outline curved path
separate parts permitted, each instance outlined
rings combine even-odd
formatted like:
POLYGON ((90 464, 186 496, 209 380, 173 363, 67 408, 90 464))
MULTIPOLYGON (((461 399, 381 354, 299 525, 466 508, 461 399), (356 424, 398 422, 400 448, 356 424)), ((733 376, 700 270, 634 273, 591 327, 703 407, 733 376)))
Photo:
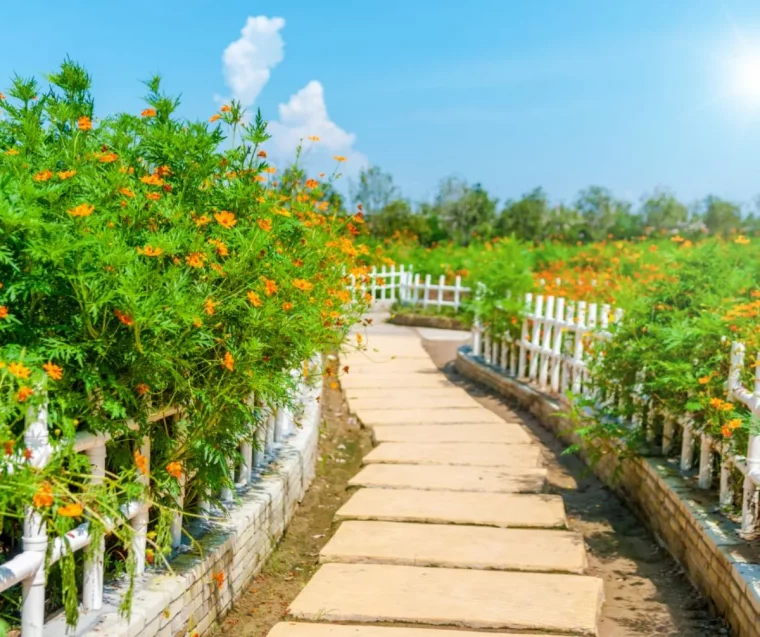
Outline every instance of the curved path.
POLYGON ((376 446, 364 459, 364 467, 350 482, 359 489, 335 516, 342 524, 320 554, 321 567, 291 605, 290 616, 298 620, 277 624, 270 637, 447 637, 445 628, 458 627, 462 637, 473 637, 472 630, 491 629, 498 635, 596 635, 603 594, 603 580, 584 575, 587 560, 582 536, 568 531, 561 497, 543 494, 547 472, 540 464, 540 451, 519 421, 507 422, 476 402, 462 389, 448 381, 427 356, 416 330, 379 323, 366 330, 367 351, 350 353, 341 361, 351 369, 342 382, 351 411, 372 431, 376 446))

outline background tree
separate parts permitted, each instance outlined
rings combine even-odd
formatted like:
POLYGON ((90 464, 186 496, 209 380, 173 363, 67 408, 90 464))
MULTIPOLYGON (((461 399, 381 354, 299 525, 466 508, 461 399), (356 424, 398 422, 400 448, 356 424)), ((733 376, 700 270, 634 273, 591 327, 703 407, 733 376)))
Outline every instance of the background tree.
POLYGON ((365 213, 369 216, 378 212, 387 206, 392 201, 399 198, 398 188, 394 185, 392 175, 384 172, 377 166, 371 166, 360 172, 358 183, 350 185, 350 195, 353 205, 361 204, 365 213))
POLYGON ((616 238, 622 238, 630 235, 638 225, 632 217, 630 204, 615 198, 608 189, 597 186, 592 186, 579 193, 575 206, 584 222, 583 239, 594 241, 605 239, 610 235, 616 238))
POLYGON ((546 236, 548 228, 547 224, 550 215, 546 193, 539 187, 526 194, 518 201, 507 200, 496 225, 497 232, 501 235, 514 235, 518 238, 527 241, 540 241, 546 236))
POLYGON ((708 195, 701 203, 701 218, 707 228, 711 233, 718 234, 727 234, 738 229, 741 225, 741 208, 736 204, 713 195, 708 195))
POLYGON ((655 230, 671 230, 682 226, 688 221, 688 210, 685 205, 678 201, 671 192, 663 188, 658 188, 649 196, 643 200, 640 210, 640 214, 645 225, 655 230))
POLYGON ((487 238, 493 235, 494 226, 497 216, 496 212, 497 200, 490 197, 479 183, 471 187, 463 179, 456 177, 449 177, 441 183, 435 202, 435 207, 443 225, 453 240, 462 245, 467 245, 473 237, 487 238))

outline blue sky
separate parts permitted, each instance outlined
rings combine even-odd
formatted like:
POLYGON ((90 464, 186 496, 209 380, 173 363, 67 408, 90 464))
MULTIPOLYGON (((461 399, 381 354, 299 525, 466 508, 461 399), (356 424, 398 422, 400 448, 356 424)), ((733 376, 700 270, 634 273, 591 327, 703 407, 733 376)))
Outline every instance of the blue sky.
POLYGON ((391 172, 405 195, 415 201, 431 197, 440 179, 454 173, 483 186, 503 200, 542 185, 554 200, 571 200, 581 188, 597 183, 632 201, 659 185, 669 186, 687 203, 710 193, 745 202, 760 194, 760 63, 746 64, 760 48, 760 3, 755 0, 469 0, 333 0, 321 3, 303 0, 210 2, 167 0, 139 3, 28 0, 23 3, 4 3, 0 32, 0 91, 13 73, 39 76, 54 69, 66 54, 85 64, 93 76, 97 113, 142 109, 140 80, 160 71, 169 92, 182 94, 182 115, 205 119, 218 108, 218 98, 244 93, 273 123, 275 152, 285 157, 301 133, 320 134, 328 144, 314 152, 313 167, 322 167, 324 156, 346 154, 349 174, 367 161, 391 172), (240 35, 249 17, 266 17, 244 37, 240 35), (238 40, 226 65, 222 56, 238 40), (290 103, 284 114, 277 107, 290 103))

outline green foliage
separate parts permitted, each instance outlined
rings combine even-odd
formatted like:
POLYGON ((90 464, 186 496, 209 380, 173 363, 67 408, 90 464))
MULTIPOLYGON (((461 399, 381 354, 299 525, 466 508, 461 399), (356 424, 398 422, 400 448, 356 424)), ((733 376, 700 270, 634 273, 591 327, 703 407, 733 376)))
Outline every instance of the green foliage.
MULTIPOLYGON (((188 477, 188 502, 202 498, 213 501, 220 488, 233 484, 228 461, 236 456, 240 440, 254 436, 251 425, 257 417, 245 400, 252 395, 272 406, 288 402, 293 385, 290 373, 317 352, 339 345, 361 308, 349 305, 341 268, 353 269, 366 249, 352 244, 359 220, 331 212, 331 184, 303 183, 298 166, 288 172, 285 187, 270 187, 273 173, 260 146, 269 138, 261 114, 246 125, 240 105, 234 102, 206 123, 180 120, 175 113, 179 100, 162 93, 159 77, 148 80, 147 108, 140 115, 120 114, 96 120, 87 71, 68 59, 50 79, 50 88, 44 95, 34 79, 15 78, 7 99, 0 100, 0 333, 0 441, 5 454, 0 500, 3 521, 21 518, 32 499, 53 537, 63 535, 87 517, 94 537, 106 531, 105 519, 120 521, 119 504, 145 497, 158 510, 154 544, 157 557, 166 554, 168 516, 178 492, 177 467, 188 477), (35 470, 26 460, 23 439, 25 414, 47 403, 50 409, 49 433, 58 450, 46 467, 35 470), (107 480, 97 486, 89 483, 89 461, 71 447, 76 432, 105 433, 110 439, 107 480), (144 486, 139 445, 144 435, 152 439, 150 485, 144 486), (181 416, 153 422, 147 416, 163 405, 181 405, 181 416)), ((67 621, 77 619, 73 555, 62 559, 67 621)), ((130 525, 116 524, 115 533, 125 547, 129 544, 130 525)))

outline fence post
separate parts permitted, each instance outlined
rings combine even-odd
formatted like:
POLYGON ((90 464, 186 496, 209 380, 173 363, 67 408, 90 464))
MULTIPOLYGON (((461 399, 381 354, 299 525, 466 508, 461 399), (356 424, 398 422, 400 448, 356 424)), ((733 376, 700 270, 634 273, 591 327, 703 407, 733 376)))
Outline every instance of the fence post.
POLYGON ((376 297, 377 283, 377 270, 376 266, 372 266, 370 277, 370 292, 373 303, 376 297))
POLYGON ((521 330, 521 337, 519 343, 518 369, 517 376, 519 378, 524 378, 526 375, 526 366, 528 339, 528 324, 529 318, 532 308, 533 297, 532 293, 526 293, 525 300, 526 305, 525 310, 525 315, 521 330))
POLYGON ((439 311, 442 306, 443 302, 443 297, 445 282, 445 277, 442 273, 439 278, 438 290, 437 293, 437 307, 439 311))
MULTIPOLYGON (((132 518, 131 523, 134 532, 131 545, 131 549, 135 559, 135 574, 139 575, 145 572, 147 540, 147 530, 149 519, 149 506, 146 500, 142 500, 139 505, 137 514, 132 518)), ((139 452, 145 459, 145 473, 141 472, 137 480, 147 489, 149 485, 150 461, 150 455, 151 451, 150 440, 149 436, 144 436, 142 442, 139 452)))
POLYGON ((421 284, 420 281, 420 274, 416 273, 414 276, 413 292, 414 294, 414 306, 419 305, 421 284))
MULTIPOLYGON (((84 565, 83 580, 82 605, 85 611, 102 609, 103 591, 105 538, 101 537, 97 546, 93 548, 84 565)), ((92 447, 86 451, 91 467, 91 484, 96 485, 102 484, 105 478, 106 460, 106 454, 105 439, 102 444, 92 447)))
POLYGON ((425 277, 424 289, 423 294, 423 309, 428 307, 430 287, 431 287, 431 275, 427 274, 425 277))
POLYGON ((702 489, 707 489, 711 488, 713 475, 712 472, 712 451, 709 438, 705 435, 702 435, 700 443, 700 461, 699 468, 698 487, 702 489))
POLYGON ((543 324, 543 330, 540 354, 539 385, 542 388, 546 388, 549 370, 549 361, 551 353, 552 335, 552 327, 551 322, 554 318, 554 308, 555 298, 552 296, 548 296, 546 302, 545 320, 543 324))
POLYGON ((530 349, 531 353, 529 369, 529 380, 537 380, 539 357, 540 341, 541 329, 543 321, 543 303, 544 299, 543 295, 537 295, 535 309, 533 317, 533 325, 530 343, 531 347, 530 349))
MULTIPOLYGON (((22 633, 24 637, 42 637, 45 617, 45 591, 46 577, 44 563, 48 542, 46 527, 41 515, 31 506, 26 508, 23 527, 22 545, 24 552, 33 552, 41 554, 40 566, 32 577, 22 580, 22 633)), ((24 436, 25 445, 32 453, 29 463, 35 467, 43 467, 47 462, 51 450, 49 442, 47 403, 35 408, 30 406, 26 415, 26 430, 24 436)))
POLYGON ((455 310, 459 310, 460 304, 461 279, 460 274, 455 277, 454 296, 454 306, 455 310))
POLYGON ((693 446, 694 440, 691 428, 690 423, 687 419, 683 419, 681 422, 683 428, 682 439, 681 458, 680 467, 682 471, 686 471, 690 470, 693 464, 693 458, 694 450, 693 446))
POLYGON ((397 280, 397 276, 395 264, 391 265, 390 274, 391 287, 390 288, 390 297, 392 302, 396 302, 397 295, 396 288, 398 284, 397 280))
POLYGON ((572 392, 576 395, 580 394, 582 387, 581 383, 582 377, 583 347, 583 332, 585 331, 586 305, 584 301, 577 302, 577 312, 573 350, 572 379, 572 392))
POLYGON ((565 311, 565 298, 560 296, 557 300, 555 316, 554 337, 552 348, 552 360, 550 382, 550 387, 553 392, 558 392, 560 385, 560 370, 562 347, 565 311))

